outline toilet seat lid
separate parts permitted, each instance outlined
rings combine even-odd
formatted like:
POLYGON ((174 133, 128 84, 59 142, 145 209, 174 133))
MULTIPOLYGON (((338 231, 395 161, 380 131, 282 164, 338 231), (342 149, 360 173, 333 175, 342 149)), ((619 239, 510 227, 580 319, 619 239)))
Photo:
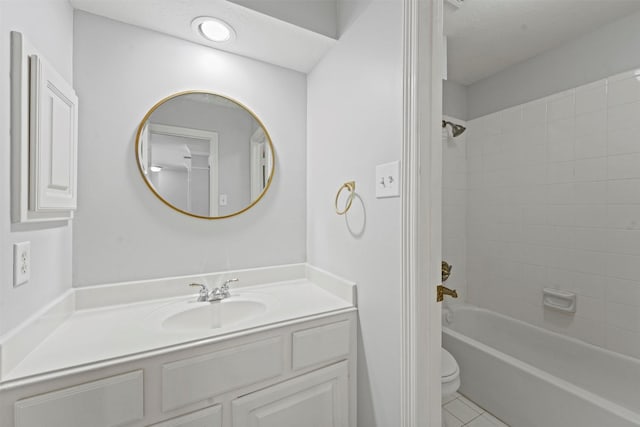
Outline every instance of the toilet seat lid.
POLYGON ((456 361, 450 353, 446 349, 442 348, 441 355, 441 375, 442 379, 454 376, 458 374, 458 365, 456 361))

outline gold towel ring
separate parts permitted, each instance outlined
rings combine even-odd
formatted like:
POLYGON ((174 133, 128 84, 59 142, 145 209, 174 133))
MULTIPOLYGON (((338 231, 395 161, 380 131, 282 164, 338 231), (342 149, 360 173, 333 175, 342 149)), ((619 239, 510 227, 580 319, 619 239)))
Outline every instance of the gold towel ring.
POLYGON ((350 209, 355 194, 355 190, 356 186, 355 181, 350 181, 344 183, 340 188, 336 196, 335 203, 335 207, 337 215, 342 215, 346 213, 350 209), (349 194, 344 210, 340 210, 338 207, 338 201, 341 193, 346 187, 350 194, 349 194))

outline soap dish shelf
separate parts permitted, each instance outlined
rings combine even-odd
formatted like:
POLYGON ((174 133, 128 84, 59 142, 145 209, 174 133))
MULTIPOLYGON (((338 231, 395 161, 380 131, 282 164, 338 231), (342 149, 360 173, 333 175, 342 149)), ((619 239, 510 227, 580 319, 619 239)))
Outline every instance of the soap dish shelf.
POLYGON ((562 290, 547 288, 543 288, 543 306, 556 310, 569 313, 576 313, 576 294, 572 292, 562 290))

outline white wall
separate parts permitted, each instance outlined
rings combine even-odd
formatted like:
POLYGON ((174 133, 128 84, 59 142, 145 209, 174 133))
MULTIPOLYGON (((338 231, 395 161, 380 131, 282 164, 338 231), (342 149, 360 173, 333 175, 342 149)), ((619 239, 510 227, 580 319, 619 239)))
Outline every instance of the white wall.
POLYGON ((382 427, 397 426, 400 416, 401 256, 401 202, 399 198, 375 199, 375 165, 400 159, 401 155, 402 133, 402 35, 402 1, 373 1, 369 2, 344 2, 340 22, 347 24, 338 43, 308 76, 308 202, 307 213, 308 259, 310 263, 357 282, 360 326, 358 357, 358 425, 364 427, 382 427), (356 180, 358 197, 346 217, 335 214, 334 201, 339 186, 350 180, 356 180), (366 225, 362 231, 363 210, 366 214, 366 225))
POLYGON ((443 114, 447 116, 458 118, 460 120, 467 120, 467 87, 452 81, 443 80, 443 114))
POLYGON ((74 286, 203 272, 300 262, 306 261, 305 235, 306 201, 306 76, 299 73, 81 12, 75 12, 74 57, 75 86, 80 98, 79 161, 79 207, 74 225, 73 257, 74 267, 74 286), (173 93, 193 89, 209 90, 237 100, 254 111, 270 132, 276 151, 275 177, 268 193, 254 208, 237 217, 212 221, 190 218, 169 209, 148 190, 138 172, 134 151, 135 132, 145 113, 159 100, 173 93))
POLYGON ((0 4, 0 68, 2 72, 0 79, 0 264, 0 335, 8 331, 71 287, 71 249, 72 233, 71 226, 60 224, 53 226, 32 226, 28 227, 11 225, 10 214, 10 111, 9 103, 10 91, 9 69, 10 65, 10 30, 20 31, 53 65, 65 79, 72 82, 73 40, 73 11, 66 0, 2 0, 0 4), (12 243, 31 241, 31 277, 29 284, 13 289, 12 243))
POLYGON ((468 119, 473 119, 506 108, 511 107, 619 73, 640 66, 640 13, 636 13, 612 23, 565 44, 508 68, 485 79, 468 86, 468 119))
MULTIPOLYGON (((467 203, 467 183, 466 132, 454 138, 452 138, 449 125, 443 131, 443 152, 442 225, 442 258, 453 266, 452 273, 445 285, 458 291, 458 299, 445 299, 447 304, 465 302, 467 289, 466 262, 466 239, 467 229, 466 225, 467 203)), ((445 120, 466 126, 466 122, 454 117, 444 116, 445 120)))
POLYGON ((467 139, 468 195, 468 298, 471 302, 546 328, 625 354, 640 358, 640 143, 640 83, 632 71, 521 105, 470 121, 467 139), (542 287, 563 289, 577 293, 577 313, 570 315, 542 308, 542 287))

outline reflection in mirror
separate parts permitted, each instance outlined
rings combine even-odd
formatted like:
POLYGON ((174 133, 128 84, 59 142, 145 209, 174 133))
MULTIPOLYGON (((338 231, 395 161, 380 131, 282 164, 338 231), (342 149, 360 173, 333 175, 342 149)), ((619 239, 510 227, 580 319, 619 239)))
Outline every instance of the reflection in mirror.
POLYGON ((236 215, 252 207, 266 192, 273 176, 274 158, 272 142, 265 128, 255 115, 239 103, 222 96, 205 92, 186 92, 171 96, 159 102, 147 114, 139 126, 136 141, 136 154, 141 173, 150 189, 167 205, 187 215, 210 219, 222 218, 236 215))

